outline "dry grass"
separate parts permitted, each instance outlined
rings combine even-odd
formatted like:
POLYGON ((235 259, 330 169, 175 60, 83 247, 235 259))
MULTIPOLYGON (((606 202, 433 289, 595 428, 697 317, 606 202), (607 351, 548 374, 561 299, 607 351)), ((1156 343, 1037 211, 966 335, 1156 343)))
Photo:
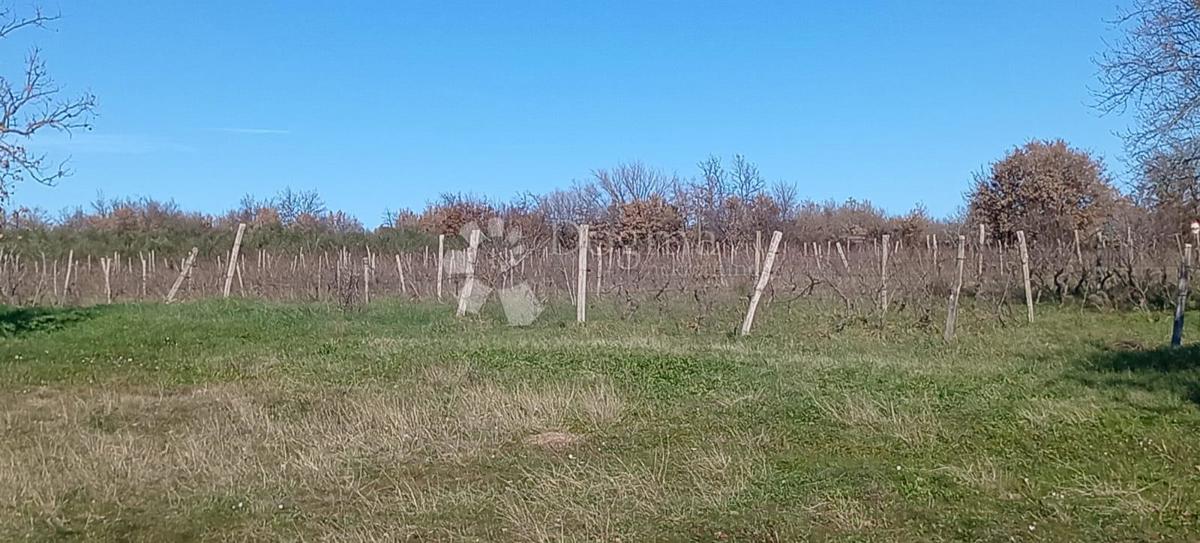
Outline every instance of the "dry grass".
POLYGON ((551 450, 564 450, 574 445, 583 441, 583 437, 579 435, 568 432, 558 431, 550 431, 533 435, 528 437, 524 440, 527 444, 551 450))
MULTIPOLYGON (((1074 498, 1081 499, 1086 503, 1082 506, 1105 514, 1130 513, 1145 517, 1161 514, 1180 504, 1160 503, 1150 495, 1156 485, 1152 483, 1139 486, 1127 483, 1102 480, 1092 476, 1083 477, 1077 485, 1066 488, 1056 495, 1065 498, 1074 498)), ((1172 513, 1178 514, 1178 510, 1172 513)))
POLYGON ((835 531, 855 533, 881 529, 887 527, 886 516, 882 514, 879 504, 870 501, 852 497, 836 495, 825 498, 808 508, 822 524, 835 531))
POLYGON ((252 518, 242 528, 248 537, 263 528, 261 519, 305 511, 350 512, 365 519, 349 534, 330 524, 324 538, 352 540, 387 539, 406 530, 386 519, 437 514, 440 509, 459 503, 479 501, 479 495, 465 495, 451 482, 428 483, 419 471, 445 471, 490 457, 526 436, 577 425, 586 433, 618 422, 624 402, 606 386, 505 387, 491 383, 470 383, 470 370, 445 367, 424 372, 429 382, 460 385, 453 393, 436 394, 437 386, 400 392, 384 390, 282 390, 236 385, 203 386, 183 391, 152 390, 44 389, 4 395, 4 430, 0 450, 0 525, 34 531, 46 523, 61 531, 90 531, 86 523, 105 519, 68 520, 72 500, 84 499, 113 510, 154 509, 160 499, 176 510, 197 496, 237 496, 229 514, 252 518))
POLYGON ((729 499, 746 490, 765 464, 764 455, 756 445, 757 438, 734 435, 704 447, 682 451, 669 447, 658 448, 645 462, 608 457, 598 462, 568 456, 539 468, 526 470, 500 498, 500 514, 506 525, 505 530, 516 539, 528 541, 577 541, 592 540, 613 541, 628 537, 623 528, 638 520, 670 518, 684 501, 693 501, 714 509, 727 507, 729 499))
POLYGON ((1037 398, 1026 402, 1023 406, 1018 408, 1016 412, 1022 419, 1031 425, 1042 428, 1049 428, 1059 425, 1077 425, 1091 423, 1100 417, 1100 408, 1093 403, 1081 403, 1077 401, 1048 398, 1037 398))
POLYGON ((815 398, 814 401, 823 415, 830 420, 850 428, 897 439, 909 446, 915 446, 934 440, 941 430, 940 424, 926 401, 919 398, 910 398, 907 404, 902 405, 892 400, 879 400, 858 394, 847 393, 840 399, 815 398))
POLYGON ((999 488, 1002 483, 1003 473, 993 460, 986 458, 976 462, 970 462, 960 465, 952 465, 942 466, 934 470, 936 472, 945 473, 949 475, 961 484, 981 492, 992 492, 999 488))

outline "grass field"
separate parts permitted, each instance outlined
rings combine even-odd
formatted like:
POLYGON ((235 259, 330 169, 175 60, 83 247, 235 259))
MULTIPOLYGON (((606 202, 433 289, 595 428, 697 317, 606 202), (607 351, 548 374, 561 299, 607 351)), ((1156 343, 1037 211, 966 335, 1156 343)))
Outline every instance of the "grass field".
MULTIPOLYGON (((1170 316, 1040 308, 1038 323, 1003 326, 968 320, 956 345, 946 346, 933 326, 912 322, 834 324, 826 313, 768 307, 750 338, 736 338, 722 329, 692 330, 684 313, 658 312, 622 321, 597 309, 586 328, 574 325, 572 308, 555 308, 531 329, 509 329, 495 314, 455 321, 449 308, 382 303, 348 313, 327 306, 205 302, 177 305, 120 305, 86 309, 0 310, 0 541, 336 540, 633 541, 967 540, 1000 541, 1196 540, 1200 526, 1200 349, 1165 350, 1170 316)), ((1186 337, 1200 338, 1199 316, 1192 314, 1186 337)), ((732 330, 739 318, 733 308, 722 319, 732 330)))

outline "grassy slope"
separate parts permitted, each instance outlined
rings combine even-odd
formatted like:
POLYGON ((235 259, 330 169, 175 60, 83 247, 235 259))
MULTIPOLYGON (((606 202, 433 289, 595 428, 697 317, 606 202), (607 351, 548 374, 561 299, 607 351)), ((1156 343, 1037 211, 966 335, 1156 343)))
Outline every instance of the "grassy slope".
MULTIPOLYGON (((253 539, 614 540, 1181 540, 1200 534, 1200 349, 1155 350, 1169 330, 1168 317, 1043 309, 1037 326, 969 326, 956 346, 943 346, 934 331, 897 321, 883 335, 872 325, 839 329, 815 313, 768 308, 753 338, 737 339, 722 331, 691 332, 682 313, 646 314, 631 323, 601 314, 584 329, 573 325, 569 308, 556 309, 530 329, 507 329, 494 315, 456 322, 445 308, 380 304, 349 314, 326 307, 209 302, 174 306, 148 305, 41 311, 0 310, 0 540, 69 538, 148 541, 253 539), (556 430, 580 440, 558 448, 528 443, 527 437, 556 430)), ((1200 337, 1194 314, 1187 334, 1200 337)))

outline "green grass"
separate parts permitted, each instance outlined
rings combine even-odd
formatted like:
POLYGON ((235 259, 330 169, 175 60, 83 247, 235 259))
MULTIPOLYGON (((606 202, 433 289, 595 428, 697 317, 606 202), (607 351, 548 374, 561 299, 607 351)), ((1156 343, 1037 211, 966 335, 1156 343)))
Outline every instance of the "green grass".
MULTIPOLYGON (((964 319, 960 340, 946 346, 933 325, 899 315, 880 325, 832 319, 830 311, 767 305, 749 339, 729 333, 739 321, 735 306, 698 328, 685 310, 642 311, 626 322, 602 306, 585 328, 574 325, 572 308, 552 308, 533 328, 508 328, 495 313, 456 321, 447 307, 381 304, 346 312, 324 306, 207 301, 180 305, 121 305, 80 309, 0 309, 0 540, 424 540, 975 541, 1192 540, 1200 525, 1200 348, 1165 349, 1170 316, 1039 307, 1038 323, 1001 326, 981 315, 964 319)), ((1193 313, 1185 337, 1200 338, 1193 313)))

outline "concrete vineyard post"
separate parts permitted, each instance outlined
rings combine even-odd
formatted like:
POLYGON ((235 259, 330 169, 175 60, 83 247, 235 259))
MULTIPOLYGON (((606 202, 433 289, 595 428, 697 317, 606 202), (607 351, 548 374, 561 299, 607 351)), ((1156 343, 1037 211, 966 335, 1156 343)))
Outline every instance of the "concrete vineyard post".
POLYGON ((188 256, 183 263, 180 273, 173 285, 166 296, 166 303, 172 303, 177 293, 183 282, 189 275, 195 258, 198 252, 198 247, 193 247, 188 256))
POLYGON ((931 238, 932 248, 932 255, 931 255, 933 271, 934 271, 935 277, 940 277, 940 270, 938 266, 938 240, 936 234, 932 234, 931 238))
POLYGON ((465 273, 466 277, 459 293, 456 315, 461 317, 465 315, 468 307, 469 299, 473 290, 475 281, 474 272, 474 266, 481 234, 480 230, 476 228, 469 233, 469 244, 466 254, 465 273))
POLYGON ((977 279, 982 283, 982 278, 984 266, 984 257, 986 238, 986 230, 985 225, 980 224, 978 230, 978 243, 976 251, 977 263, 977 279))
POLYGON ((1082 254, 1079 233, 1078 229, 1073 230, 1073 235, 1074 247, 1078 263, 1082 270, 1084 264, 1082 254))
POLYGON ((436 296, 439 302, 443 300, 444 246, 445 234, 439 234, 438 239, 437 267, 436 278, 436 296))
POLYGON ((401 291, 402 294, 406 294, 407 292, 405 281, 405 277, 400 255, 397 253, 395 256, 395 262, 398 272, 401 291))
POLYGON ((956 259, 957 267, 957 277, 955 286, 950 297, 949 305, 944 333, 944 340, 948 342, 954 338, 956 330, 956 325, 959 303, 963 282, 965 262, 966 257, 965 252, 966 237, 961 235, 959 237, 956 259))
POLYGON ((361 257, 362 267, 363 291, 363 304, 369 304, 370 298, 370 261, 369 257, 361 257))
POLYGON ((234 242, 231 250, 229 262, 223 287, 223 298, 228 298, 230 295, 231 287, 239 256, 240 248, 246 226, 245 223, 239 223, 234 242))
POLYGON ((107 304, 112 304, 112 297, 110 279, 111 261, 112 260, 106 257, 101 257, 101 266, 104 278, 104 284, 107 304))
POLYGON ((1027 319, 1031 324, 1034 320, 1034 305, 1031 284, 1029 259, 1025 233, 1023 230, 1017 232, 1018 242, 1022 268, 1022 275, 1026 302, 1027 310, 1027 319))
POLYGON ((847 274, 851 273, 848 263, 848 261, 842 245, 839 240, 836 244, 836 248, 840 259, 844 269, 847 274))
POLYGON ((73 256, 74 252, 72 248, 69 252, 62 293, 63 299, 68 296, 74 261, 73 256))
POLYGON ((884 234, 882 238, 881 269, 880 299, 881 315, 886 315, 889 303, 888 296, 888 266, 890 243, 890 235, 884 234))
POLYGON ((577 281, 577 294, 576 299, 577 311, 576 315, 578 324, 586 322, 586 301, 587 279, 588 241, 589 243, 589 225, 584 224, 579 226, 578 233, 578 258, 577 281))
MULTIPOLYGON (((1193 235, 1194 241, 1194 248, 1200 253, 1200 221, 1193 221, 1190 226, 1190 230, 1193 235)), ((1200 263, 1200 255, 1197 255, 1197 263, 1200 263)))
POLYGON ((1189 292, 1189 269, 1194 247, 1190 243, 1184 245, 1184 255, 1180 267, 1176 305, 1173 322, 1171 345, 1174 349, 1182 346, 1182 336, 1184 324, 1184 317, 1186 309, 1189 292))
POLYGON ((755 248, 755 274, 758 275, 761 273, 762 265, 762 231, 756 231, 755 248))
POLYGON ((761 296, 770 278, 771 272, 782 235, 781 231, 774 231, 761 272, 760 271, 753 295, 741 328, 740 335, 745 336, 749 334, 761 296))
POLYGON ((604 265, 603 252, 602 246, 597 248, 597 260, 596 292, 599 293, 602 291, 603 270, 604 265))
POLYGON ((1132 232, 1132 228, 1127 226, 1127 233, 1126 244, 1127 252, 1129 260, 1128 263, 1131 270, 1135 262, 1136 257, 1136 253, 1134 249, 1134 240, 1132 232))

